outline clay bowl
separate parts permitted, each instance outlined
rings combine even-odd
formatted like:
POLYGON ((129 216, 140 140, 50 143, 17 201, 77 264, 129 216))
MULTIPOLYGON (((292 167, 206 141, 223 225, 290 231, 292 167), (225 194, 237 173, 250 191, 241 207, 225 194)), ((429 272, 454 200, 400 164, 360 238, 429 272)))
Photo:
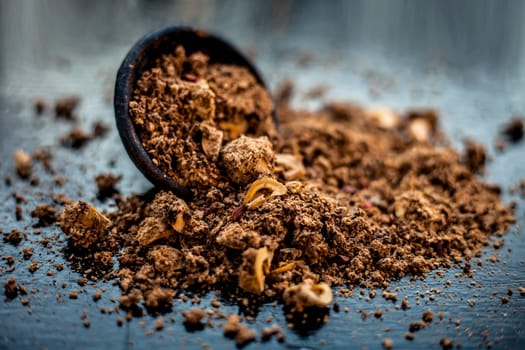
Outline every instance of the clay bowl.
MULTIPOLYGON (((114 96, 114 108, 117 128, 121 139, 129 156, 137 167, 149 181, 157 187, 171 191, 180 197, 191 200, 191 190, 169 177, 158 167, 154 164, 142 145, 139 138, 129 112, 129 103, 132 99, 136 83, 144 71, 150 69, 157 58, 166 53, 173 53, 178 45, 182 45, 188 54, 199 51, 209 55, 211 63, 222 63, 242 66, 249 70, 262 86, 266 86, 261 76, 251 61, 229 42, 217 36, 206 31, 189 27, 169 26, 148 34, 138 41, 129 51, 123 61, 117 73, 114 96)), ((277 126, 277 117, 274 109, 273 114, 274 121, 277 126)))

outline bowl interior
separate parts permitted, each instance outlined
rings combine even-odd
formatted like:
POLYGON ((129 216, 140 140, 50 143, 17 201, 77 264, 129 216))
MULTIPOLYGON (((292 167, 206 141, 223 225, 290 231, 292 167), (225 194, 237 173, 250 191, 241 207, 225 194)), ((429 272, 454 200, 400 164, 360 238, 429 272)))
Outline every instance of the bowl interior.
MULTIPOLYGON (((246 67, 251 72, 261 85, 266 86, 258 71, 243 54, 229 43, 217 36, 204 31, 186 27, 172 26, 155 31, 145 36, 133 46, 124 59, 118 71, 115 88, 114 103, 116 122, 120 136, 128 154, 135 164, 148 180, 158 187, 167 189, 188 200, 191 196, 191 191, 162 172, 158 167, 154 165, 141 143, 129 113, 129 103, 132 99, 137 80, 141 77, 142 73, 152 67, 158 57, 164 54, 173 53, 178 45, 182 45, 188 54, 200 51, 210 56, 210 62, 232 64, 246 67)), ((273 112, 274 122, 278 122, 274 111, 273 112)))

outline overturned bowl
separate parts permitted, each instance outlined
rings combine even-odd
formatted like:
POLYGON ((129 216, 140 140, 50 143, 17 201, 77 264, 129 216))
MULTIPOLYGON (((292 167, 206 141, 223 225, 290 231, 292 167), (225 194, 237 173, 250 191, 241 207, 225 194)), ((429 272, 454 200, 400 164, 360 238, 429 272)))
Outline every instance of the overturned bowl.
MULTIPOLYGON (((164 54, 173 53, 176 47, 180 45, 190 54, 199 51, 209 56, 211 63, 220 63, 237 65, 246 68, 262 86, 266 86, 255 66, 241 52, 228 42, 218 36, 203 30, 188 27, 170 26, 155 31, 145 36, 132 47, 124 59, 117 73, 114 95, 114 106, 117 129, 128 154, 134 163, 147 179, 157 187, 169 190, 178 196, 187 199, 191 199, 191 191, 187 188, 166 174, 157 166, 153 163, 151 158, 143 147, 131 117, 129 104, 132 99, 136 84, 144 72, 152 67, 156 59, 164 54)), ((272 117, 277 126, 277 117, 274 109, 272 117)))

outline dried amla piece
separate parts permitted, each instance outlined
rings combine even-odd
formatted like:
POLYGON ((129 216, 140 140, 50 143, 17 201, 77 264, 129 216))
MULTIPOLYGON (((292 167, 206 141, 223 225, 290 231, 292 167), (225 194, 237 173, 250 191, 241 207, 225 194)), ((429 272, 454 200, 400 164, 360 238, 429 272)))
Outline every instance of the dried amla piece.
POLYGON ((255 209, 261 205, 270 197, 277 196, 281 196, 287 193, 287 189, 285 185, 282 184, 275 179, 266 177, 258 180, 254 181, 248 190, 245 197, 243 204, 248 209, 255 209))
POLYGON ((312 307, 323 308, 328 306, 332 302, 333 296, 331 288, 325 283, 320 283, 316 284, 312 279, 305 279, 302 283, 289 287, 284 291, 283 300, 287 306, 291 307, 293 312, 302 312, 312 307))
POLYGON ((264 290, 265 276, 269 274, 271 263, 273 256, 273 251, 265 247, 263 247, 258 249, 250 248, 243 253, 243 262, 239 271, 239 287, 248 292, 255 294, 261 294, 264 290))
POLYGON ((73 244, 78 247, 87 248, 96 242, 100 240, 111 224, 111 221, 93 207, 87 203, 82 201, 78 201, 69 204, 65 207, 59 218, 58 223, 64 233, 70 236, 73 244))

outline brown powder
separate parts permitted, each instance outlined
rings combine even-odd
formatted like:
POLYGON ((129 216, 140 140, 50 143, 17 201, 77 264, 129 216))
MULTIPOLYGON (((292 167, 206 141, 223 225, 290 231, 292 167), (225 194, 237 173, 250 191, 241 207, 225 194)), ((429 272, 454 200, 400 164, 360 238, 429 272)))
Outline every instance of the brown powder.
POLYGON ((144 147, 151 157, 153 162, 167 174, 182 184, 192 188, 215 186, 223 186, 227 183, 222 178, 225 174, 217 162, 222 146, 242 135, 276 137, 272 121, 272 103, 266 91, 245 68, 234 66, 208 63, 209 58, 201 53, 194 53, 187 56, 183 47, 178 47, 173 54, 163 56, 157 60, 156 67, 144 73, 138 82, 130 108, 132 117, 144 147))
MULTIPOLYGON (((118 305, 127 311, 126 320, 145 311, 170 310, 177 290, 194 291, 198 295, 214 289, 235 297, 246 307, 261 300, 278 300, 286 303, 286 312, 314 313, 320 324, 327 321, 326 307, 332 300, 330 286, 387 288, 390 282, 407 276, 418 278, 433 270, 460 264, 465 265, 486 246, 500 247, 504 240, 494 241, 494 234, 503 235, 514 220, 511 209, 500 202, 500 188, 482 181, 476 174, 482 172, 486 159, 484 148, 473 141, 467 144, 463 156, 449 147, 440 129, 437 112, 430 110, 410 111, 403 116, 385 108, 371 110, 349 103, 331 103, 314 112, 294 110, 286 103, 292 91, 291 86, 276 99, 280 125, 279 136, 272 121, 272 104, 264 88, 243 68, 209 63, 205 55, 198 53, 188 55, 179 47, 174 54, 161 57, 153 68, 142 75, 130 106, 133 119, 144 147, 156 164, 171 177, 193 190, 193 201, 187 202, 166 191, 153 191, 144 195, 120 196, 115 189, 119 176, 104 173, 96 179, 100 197, 114 196, 118 209, 104 215, 87 203, 59 199, 66 207, 56 222, 68 236, 73 247, 66 255, 75 270, 110 272, 104 278, 117 278, 122 292, 118 305), (119 259, 113 272, 113 259, 119 259)), ((256 339, 257 333, 243 325, 240 316, 230 315, 223 331, 242 346, 256 339)), ((90 133, 73 129, 65 144, 82 146, 91 138, 103 135, 107 129, 101 124, 90 133)), ((56 208, 40 204, 31 214, 44 226, 55 223, 56 208)), ((186 326, 204 327, 205 309, 186 310, 184 317, 186 326)), ((410 324, 406 339, 414 339, 414 332, 429 326, 434 314, 427 310, 420 320, 410 324)), ((57 104, 57 115, 73 120, 76 103, 72 100, 57 104)), ((32 176, 26 157, 14 157, 19 175, 32 176)), ((284 334, 276 326, 262 331, 262 338, 284 340, 284 334)), ((18 245, 25 234, 15 230, 4 235, 4 240, 18 245)), ((20 290, 15 281, 7 280, 4 293, 15 297, 20 290)), ((395 303, 398 295, 386 289, 381 295, 395 303)), ((157 318, 155 329, 164 328, 164 319, 157 318)), ((385 314, 380 308, 370 315, 380 318, 385 314)), ((29 268, 32 273, 40 267, 34 260, 29 268)), ((392 342, 386 337, 382 346, 392 348, 392 342)), ((403 298, 400 308, 409 309, 408 301, 403 298)), ((24 258, 32 259, 31 251, 23 250, 24 258)), ((102 297, 98 290, 92 297, 96 301, 102 297)), ((78 292, 72 290, 70 298, 78 298, 78 292)), ((118 317, 116 323, 121 326, 125 319, 118 317)), ((16 194, 16 202, 23 202, 23 198, 16 194)), ((86 327, 90 325, 87 316, 83 320, 86 327)))
POLYGON ((100 199, 104 199, 111 196, 116 193, 118 193, 118 191, 115 187, 122 178, 122 175, 116 175, 109 173, 104 174, 100 174, 95 177, 95 181, 98 189, 97 197, 100 199))
POLYGON ((76 113, 75 115, 75 110, 81 99, 77 96, 66 96, 56 100, 55 105, 55 114, 56 118, 62 118, 68 120, 73 120, 77 118, 76 113))
MULTIPOLYGON (((74 244, 85 250, 85 260, 96 256, 107 261, 123 247, 118 255, 122 308, 138 307, 143 299, 147 310, 170 307, 176 288, 191 289, 201 293, 217 288, 234 295, 253 294, 269 299, 287 299, 291 311, 301 312, 330 303, 325 292, 335 285, 387 288, 389 282, 406 276, 419 277, 435 269, 460 263, 480 253, 493 234, 504 234, 514 219, 511 210, 500 202, 500 188, 483 182, 473 174, 481 170, 485 161, 484 149, 471 142, 464 157, 446 145, 436 112, 429 110, 411 111, 405 115, 399 115, 385 108, 369 110, 354 104, 332 103, 315 112, 292 110, 283 98, 277 98, 281 138, 278 143, 271 116, 272 104, 264 89, 242 68, 208 63, 208 58, 198 52, 188 56, 178 47, 174 55, 167 55, 157 60, 156 66, 142 75, 130 105, 133 118, 143 144, 155 163, 170 176, 193 190, 194 200, 188 203, 169 192, 162 191, 125 198, 115 194, 118 209, 105 217, 86 203, 77 202, 66 206, 59 222, 74 244), (313 301, 297 303, 297 295, 313 301)), ((396 293, 384 291, 383 298, 396 302, 396 293)), ((410 332, 425 327, 424 321, 410 325, 410 332)), ((194 325, 193 310, 184 317, 194 325)), ((430 323, 431 315, 425 315, 424 320, 430 323)))

